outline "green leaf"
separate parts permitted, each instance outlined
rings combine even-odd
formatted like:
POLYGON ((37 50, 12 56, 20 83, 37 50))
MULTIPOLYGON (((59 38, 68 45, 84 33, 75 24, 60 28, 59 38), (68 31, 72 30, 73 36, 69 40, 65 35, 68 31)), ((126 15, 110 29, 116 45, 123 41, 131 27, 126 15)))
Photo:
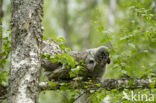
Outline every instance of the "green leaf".
POLYGON ((51 81, 47 82, 53 87, 55 87, 57 84, 51 81))

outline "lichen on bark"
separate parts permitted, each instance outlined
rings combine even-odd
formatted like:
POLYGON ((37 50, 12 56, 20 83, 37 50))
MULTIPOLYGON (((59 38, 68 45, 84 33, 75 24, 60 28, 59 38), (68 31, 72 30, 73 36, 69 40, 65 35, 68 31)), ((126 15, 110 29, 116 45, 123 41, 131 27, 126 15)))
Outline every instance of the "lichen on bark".
POLYGON ((11 61, 10 74, 8 92, 8 103, 38 103, 39 87, 40 70, 41 64, 40 56, 41 50, 42 37, 43 29, 42 25, 43 9, 43 0, 13 0, 12 3, 12 14, 11 25, 12 33, 11 48, 12 46, 11 61))

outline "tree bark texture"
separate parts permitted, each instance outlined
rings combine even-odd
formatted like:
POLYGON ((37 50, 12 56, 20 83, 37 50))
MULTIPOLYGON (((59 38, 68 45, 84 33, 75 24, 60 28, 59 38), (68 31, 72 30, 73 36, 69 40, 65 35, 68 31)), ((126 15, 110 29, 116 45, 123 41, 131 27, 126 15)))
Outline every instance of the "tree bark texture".
POLYGON ((12 46, 11 61, 10 74, 8 90, 8 103, 38 103, 39 91, 39 85, 40 73, 41 61, 40 57, 41 49, 42 38, 43 28, 41 22, 42 22, 43 12, 43 0, 13 0, 12 3, 12 14, 11 25, 12 33, 11 48, 12 46))

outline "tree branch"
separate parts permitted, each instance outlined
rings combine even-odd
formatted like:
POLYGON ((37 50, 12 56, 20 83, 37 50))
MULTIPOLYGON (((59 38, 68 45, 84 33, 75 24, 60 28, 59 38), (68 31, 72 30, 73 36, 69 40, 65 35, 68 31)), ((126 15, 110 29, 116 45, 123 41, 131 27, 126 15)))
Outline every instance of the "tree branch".
MULTIPOLYGON (((102 86, 97 86, 97 83, 94 83, 88 84, 88 82, 83 82, 79 83, 74 81, 69 81, 71 82, 69 83, 74 85, 67 88, 72 89, 99 89, 99 88, 108 90, 117 89, 136 89, 143 88, 141 89, 148 88, 150 89, 152 84, 152 88, 156 88, 156 81, 153 81, 156 79, 138 79, 134 80, 130 79, 106 79, 103 84, 100 85, 102 86), (88 85, 88 88, 85 88, 85 85, 88 85)), ((51 85, 47 82, 41 82, 39 85, 41 89, 41 91, 49 89, 51 90, 55 90, 60 89, 60 88, 62 85, 62 83, 56 82, 52 82, 56 85, 54 86, 51 85)))
MULTIPOLYGON (((135 79, 137 80, 129 79, 106 79, 103 84, 100 85, 102 86, 97 86, 97 83, 93 83, 83 82, 85 81, 81 82, 73 81, 68 82, 70 81, 60 82, 52 82, 52 84, 51 84, 47 82, 43 82, 39 83, 39 86, 41 91, 48 90, 59 90, 61 86, 67 86, 67 88, 72 89, 85 89, 90 90, 95 89, 93 90, 98 89, 104 89, 108 90, 117 89, 123 90, 121 89, 137 89, 142 88, 142 89, 146 88, 150 89, 152 85, 152 88, 156 88, 156 78, 152 78, 154 79, 135 79), (89 87, 85 88, 85 86, 86 85, 89 87), (66 82, 67 84, 64 83, 66 82), (72 83, 72 87, 71 85, 72 83)), ((5 99, 6 99, 7 91, 7 87, 1 86, 0 84, 0 103, 5 99)))

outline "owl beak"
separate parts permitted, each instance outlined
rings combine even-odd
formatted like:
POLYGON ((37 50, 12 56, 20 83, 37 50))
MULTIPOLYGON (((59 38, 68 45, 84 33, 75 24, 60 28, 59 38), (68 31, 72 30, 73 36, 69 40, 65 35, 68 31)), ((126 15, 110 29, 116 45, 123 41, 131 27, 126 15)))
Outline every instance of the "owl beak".
POLYGON ((111 61, 109 57, 106 58, 108 59, 106 59, 108 64, 110 64, 111 61))

